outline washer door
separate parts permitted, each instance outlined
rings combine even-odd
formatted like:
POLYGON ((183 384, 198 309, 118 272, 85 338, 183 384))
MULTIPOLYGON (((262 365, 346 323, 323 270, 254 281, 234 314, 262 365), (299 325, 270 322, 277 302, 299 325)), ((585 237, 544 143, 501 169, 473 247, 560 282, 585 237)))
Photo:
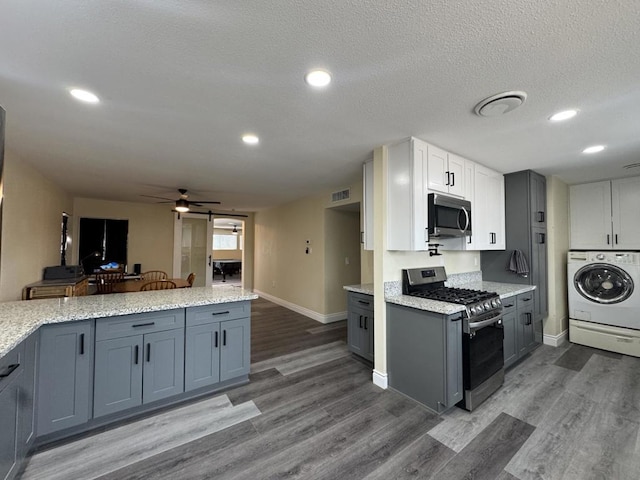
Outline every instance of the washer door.
POLYGON ((614 265, 608 264, 590 264, 578 270, 574 277, 574 284, 578 292, 585 298, 599 304, 613 304, 621 302, 627 299, 632 294, 634 287, 633 281, 627 272, 614 265))

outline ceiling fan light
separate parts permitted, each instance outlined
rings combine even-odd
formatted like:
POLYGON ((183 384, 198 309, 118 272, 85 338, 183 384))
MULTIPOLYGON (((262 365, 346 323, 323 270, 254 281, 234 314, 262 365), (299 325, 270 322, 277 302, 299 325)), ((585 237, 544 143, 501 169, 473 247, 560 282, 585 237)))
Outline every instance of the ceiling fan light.
POLYGON ((178 199, 175 206, 175 210, 181 213, 184 213, 189 211, 189 203, 187 200, 183 199, 178 199))
POLYGON ((233 235, 238 235, 238 231, 236 226, 234 225, 232 232, 233 235))

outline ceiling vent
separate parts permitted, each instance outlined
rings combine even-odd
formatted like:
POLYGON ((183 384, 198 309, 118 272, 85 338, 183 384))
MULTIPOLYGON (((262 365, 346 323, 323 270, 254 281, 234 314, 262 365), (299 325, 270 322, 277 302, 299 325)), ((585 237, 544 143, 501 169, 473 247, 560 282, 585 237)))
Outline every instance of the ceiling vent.
POLYGON ((639 168, 640 168, 640 163, 634 163, 626 165, 622 168, 626 169, 639 168))
POLYGON ((474 111, 477 115, 485 117, 495 117, 513 111, 524 103, 527 97, 526 93, 522 91, 510 91, 497 94, 487 98, 482 101, 475 106, 474 111))
POLYGON ((338 202, 348 200, 350 199, 350 189, 346 189, 341 191, 335 192, 332 193, 332 202, 338 202))

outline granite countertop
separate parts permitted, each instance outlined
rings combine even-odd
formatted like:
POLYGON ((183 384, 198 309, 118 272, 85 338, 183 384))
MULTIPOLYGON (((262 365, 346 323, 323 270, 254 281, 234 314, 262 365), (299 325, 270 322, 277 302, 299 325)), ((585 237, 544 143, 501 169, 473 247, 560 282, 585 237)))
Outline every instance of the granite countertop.
MULTIPOLYGON (((466 310, 463 305, 433 300, 424 299, 400 294, 385 295, 386 302, 419 309, 447 315, 456 313, 466 310)), ((534 290, 537 287, 529 285, 513 284, 487 281, 473 281, 468 283, 456 284, 454 287, 495 292, 503 299, 516 295, 534 290)))
POLYGON ((115 294, 18 301, 0 303, 0 359, 42 325, 88 319, 148 312, 258 299, 258 294, 235 287, 217 287, 200 287, 155 291, 115 294))
POLYGON ((369 295, 374 295, 374 285, 372 284, 358 284, 356 285, 352 285, 344 286, 343 288, 348 291, 369 295))

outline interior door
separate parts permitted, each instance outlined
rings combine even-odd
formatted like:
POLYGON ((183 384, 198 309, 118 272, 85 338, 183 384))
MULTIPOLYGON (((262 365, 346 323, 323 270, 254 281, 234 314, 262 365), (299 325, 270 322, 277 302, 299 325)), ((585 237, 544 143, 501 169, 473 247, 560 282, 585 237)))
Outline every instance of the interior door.
POLYGON ((210 286, 212 282, 212 271, 213 223, 213 218, 205 215, 190 214, 186 213, 175 216, 174 231, 174 277, 186 278, 191 272, 195 273, 195 281, 193 286, 210 286))

